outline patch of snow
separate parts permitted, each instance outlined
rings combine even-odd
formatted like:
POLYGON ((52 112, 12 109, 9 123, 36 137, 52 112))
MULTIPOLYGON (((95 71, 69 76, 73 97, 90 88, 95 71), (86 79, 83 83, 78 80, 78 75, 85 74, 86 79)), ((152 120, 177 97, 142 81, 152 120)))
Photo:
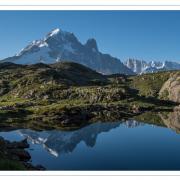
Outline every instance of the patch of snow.
POLYGON ((58 28, 54 29, 54 30, 50 32, 48 36, 51 37, 59 33, 61 31, 59 30, 61 29, 58 28))
POLYGON ((44 47, 44 46, 48 47, 48 45, 45 41, 41 41, 43 42, 39 44, 38 47, 44 47))
POLYGON ((60 57, 57 57, 56 62, 59 62, 61 60, 60 57))
POLYGON ((24 54, 24 53, 29 51, 34 47, 39 47, 40 48, 45 46, 48 47, 48 45, 45 41, 41 40, 36 40, 32 41, 29 45, 22 49, 21 50, 20 52, 15 55, 16 56, 20 56, 24 54))
POLYGON ((47 150, 50 154, 56 157, 60 156, 59 155, 58 152, 57 152, 54 150, 48 147, 44 144, 43 143, 43 148, 47 150))
POLYGON ((155 67, 155 62, 153 61, 151 61, 151 67, 155 67))
POLYGON ((50 50, 47 46, 43 46, 38 50, 40 51, 35 52, 27 53, 20 56, 15 62, 15 63, 20 64, 33 64, 41 62, 46 63, 48 64, 54 62, 52 61, 56 61, 49 55, 50 50))

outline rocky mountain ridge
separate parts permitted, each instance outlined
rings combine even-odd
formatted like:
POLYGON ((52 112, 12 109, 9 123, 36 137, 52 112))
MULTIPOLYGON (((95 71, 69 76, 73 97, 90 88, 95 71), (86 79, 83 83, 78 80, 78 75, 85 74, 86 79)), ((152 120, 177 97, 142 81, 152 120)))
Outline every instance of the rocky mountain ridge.
POLYGON ((99 51, 96 40, 94 39, 90 39, 84 44, 81 43, 74 34, 69 32, 63 31, 59 29, 55 29, 50 32, 42 39, 33 41, 18 53, 14 56, 5 59, 0 62, 12 62, 18 64, 32 64, 41 63, 50 64, 61 61, 72 61, 86 66, 103 74, 114 74, 118 73, 125 74, 135 74, 117 58, 113 57, 108 54, 104 54, 99 51))
POLYGON ((143 60, 132 59, 128 59, 124 64, 129 68, 135 73, 137 74, 152 73, 162 71, 179 70, 180 70, 180 63, 171 61, 166 61, 162 62, 158 61, 152 61, 148 62, 143 60))

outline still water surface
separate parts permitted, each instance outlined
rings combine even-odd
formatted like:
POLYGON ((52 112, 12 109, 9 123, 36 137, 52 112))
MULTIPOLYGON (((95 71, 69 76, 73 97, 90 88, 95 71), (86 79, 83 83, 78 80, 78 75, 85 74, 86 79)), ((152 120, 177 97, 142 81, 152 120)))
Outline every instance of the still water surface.
POLYGON ((50 170, 180 170, 180 135, 170 129, 137 122, 138 121, 130 120, 123 123, 122 122, 96 123, 74 131, 61 131, 57 130, 45 131, 40 132, 27 129, 23 129, 7 132, 0 132, 0 136, 2 136, 6 139, 12 141, 18 141, 27 138, 31 148, 27 149, 32 157, 32 164, 36 165, 39 164, 50 170))

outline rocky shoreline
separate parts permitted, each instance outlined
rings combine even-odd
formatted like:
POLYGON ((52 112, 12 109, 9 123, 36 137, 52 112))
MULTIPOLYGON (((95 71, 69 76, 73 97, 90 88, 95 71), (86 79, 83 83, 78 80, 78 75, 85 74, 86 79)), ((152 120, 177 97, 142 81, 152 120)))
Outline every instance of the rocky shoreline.
POLYGON ((6 140, 2 137, 0 137, 0 169, 3 170, 45 170, 45 168, 40 165, 34 166, 29 162, 31 158, 30 154, 26 151, 26 148, 29 148, 29 143, 28 145, 27 139, 25 139, 19 142, 11 142, 7 140, 6 140))

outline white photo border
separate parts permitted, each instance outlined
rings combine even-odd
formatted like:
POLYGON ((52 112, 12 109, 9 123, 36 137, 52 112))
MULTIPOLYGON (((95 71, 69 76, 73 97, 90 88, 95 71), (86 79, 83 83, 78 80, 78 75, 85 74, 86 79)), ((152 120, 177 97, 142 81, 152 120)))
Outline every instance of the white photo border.
MULTIPOLYGON (((25 177, 27 180, 32 179, 32 177, 36 176, 44 178, 46 180, 45 176, 49 179, 51 177, 57 177, 56 179, 60 176, 69 176, 78 177, 91 176, 104 176, 104 179, 109 176, 113 177, 118 176, 127 176, 132 177, 139 176, 137 177, 151 176, 158 177, 160 176, 165 178, 163 179, 167 179, 164 177, 171 177, 169 178, 180 176, 180 171, 0 171, 0 176, 4 176, 12 177, 15 179, 19 179, 19 176, 25 177)), ((20 11, 25 10, 29 11, 60 10, 70 10, 68 11, 84 10, 99 11, 106 10, 110 11, 117 10, 160 10, 180 10, 180 0, 178 5, 168 5, 167 4, 161 5, 121 5, 105 5, 71 5, 40 5, 36 4, 36 5, 29 4, 31 5, 16 5, 1 4, 1 0, 0 3, 0 11, 20 11)))

